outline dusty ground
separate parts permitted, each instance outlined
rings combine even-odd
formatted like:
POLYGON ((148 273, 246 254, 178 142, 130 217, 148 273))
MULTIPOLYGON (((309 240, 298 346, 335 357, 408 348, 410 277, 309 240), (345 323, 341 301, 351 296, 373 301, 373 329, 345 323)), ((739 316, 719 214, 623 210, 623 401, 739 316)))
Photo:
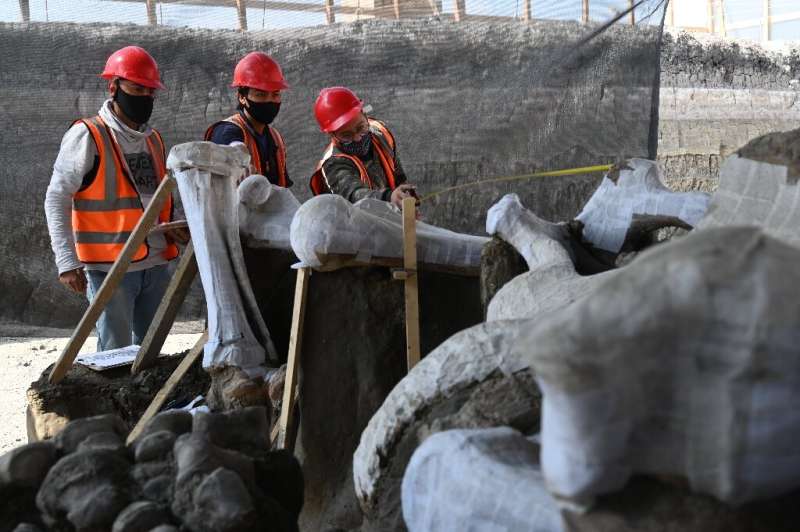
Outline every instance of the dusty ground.
MULTIPOLYGON (((30 383, 38 379, 45 368, 57 359, 67 342, 73 330, 67 329, 39 328, 13 323, 0 323, 0 421, 0 454, 27 442, 25 410, 26 404, 26 391, 30 383)), ((203 321, 188 322, 176 323, 171 332, 161 353, 167 354, 178 353, 190 348, 196 341, 202 331, 203 321)), ((94 352, 96 345, 96 338, 91 335, 80 352, 94 352)))

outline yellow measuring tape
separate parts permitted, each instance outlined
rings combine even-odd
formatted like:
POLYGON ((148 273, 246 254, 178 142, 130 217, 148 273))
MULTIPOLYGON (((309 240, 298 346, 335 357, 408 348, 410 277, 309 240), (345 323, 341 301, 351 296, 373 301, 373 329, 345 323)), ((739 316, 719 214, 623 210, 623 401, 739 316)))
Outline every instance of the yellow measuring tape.
POLYGON ((550 177, 565 176, 596 172, 605 172, 610 170, 615 166, 611 164, 599 165, 550 171, 545 171, 522 175, 501 177, 472 182, 446 188, 426 195, 420 198, 420 201, 425 201, 441 194, 483 184, 501 182, 521 180, 542 177, 550 177))

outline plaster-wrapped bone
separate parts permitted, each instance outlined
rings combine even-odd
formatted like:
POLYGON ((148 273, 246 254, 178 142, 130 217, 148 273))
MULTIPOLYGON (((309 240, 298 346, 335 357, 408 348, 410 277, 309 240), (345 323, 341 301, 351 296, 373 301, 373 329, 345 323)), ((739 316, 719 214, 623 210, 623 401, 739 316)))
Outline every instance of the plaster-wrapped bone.
POLYGON ((254 248, 267 248, 287 250, 291 251, 290 234, 290 225, 295 214, 300 207, 300 203, 289 189, 272 185, 263 175, 251 175, 242 181, 238 188, 239 205, 238 209, 240 234, 248 246, 254 248))
POLYGON ((626 161, 604 177, 599 187, 576 218, 584 224, 583 237, 596 247, 614 253, 620 251, 635 217, 644 215, 675 218, 692 227, 696 226, 706 212, 710 198, 709 194, 702 192, 673 192, 663 184, 661 171, 656 162, 644 159, 633 158, 626 161))
POLYGON ((249 162, 249 155, 238 147, 224 146, 206 142, 191 142, 175 146, 170 152, 167 163, 176 178, 191 233, 208 309, 208 327, 209 339, 204 348, 203 367, 237 366, 253 375, 264 373, 266 357, 275 362, 277 358, 271 338, 257 307, 244 262, 239 235, 238 204, 235 183, 243 176, 249 162))
POLYGON ((795 406, 800 399, 800 287, 800 250, 774 239, 757 228, 717 228, 695 232, 682 239, 654 248, 596 288, 592 294, 521 334, 514 352, 531 365, 544 396, 542 416, 542 467, 550 490, 559 495, 586 502, 596 495, 619 490, 636 473, 685 477, 692 490, 735 504, 779 495, 800 486, 800 455, 795 451, 800 432, 800 413, 795 406))
POLYGON ((496 235, 512 245, 521 254, 531 270, 516 277, 503 286, 491 300, 487 312, 487 321, 533 318, 548 315, 588 295, 601 280, 614 273, 613 271, 590 276, 582 276, 577 273, 566 244, 568 237, 566 225, 553 223, 543 220, 524 207, 516 194, 508 194, 491 207, 487 215, 486 233, 496 235))
POLYGON ((800 246, 800 161, 798 154, 800 143, 800 129, 794 131, 771 133, 753 140, 733 155, 727 158, 721 167, 719 188, 714 192, 708 214, 700 224, 700 228, 724 225, 757 225, 763 227, 768 234, 800 246))
POLYGON ((402 481, 402 496, 403 516, 409 532, 446 531, 464 531, 499 532, 503 531, 560 532, 564 529, 559 506, 547 490, 538 463, 538 445, 507 426, 482 430, 451 430, 435 434, 426 440, 414 453, 402 481))
MULTIPOLYGON (((291 225, 291 245, 299 259, 308 266, 319 268, 336 257, 346 256, 360 262, 368 262, 373 258, 403 258, 402 214, 388 202, 366 198, 354 204, 337 195, 320 195, 306 202, 298 209, 291 225)), ((479 267, 481 248, 489 239, 482 237, 457 233, 421 222, 416 223, 418 260, 423 263, 472 268, 479 267)))

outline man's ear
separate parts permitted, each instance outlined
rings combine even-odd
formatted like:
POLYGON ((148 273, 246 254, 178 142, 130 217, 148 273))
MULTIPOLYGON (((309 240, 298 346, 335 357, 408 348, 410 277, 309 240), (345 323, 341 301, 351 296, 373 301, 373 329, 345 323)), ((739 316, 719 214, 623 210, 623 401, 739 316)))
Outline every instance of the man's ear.
POLYGON ((118 78, 112 78, 109 82, 108 86, 109 92, 112 98, 114 97, 119 87, 118 78))

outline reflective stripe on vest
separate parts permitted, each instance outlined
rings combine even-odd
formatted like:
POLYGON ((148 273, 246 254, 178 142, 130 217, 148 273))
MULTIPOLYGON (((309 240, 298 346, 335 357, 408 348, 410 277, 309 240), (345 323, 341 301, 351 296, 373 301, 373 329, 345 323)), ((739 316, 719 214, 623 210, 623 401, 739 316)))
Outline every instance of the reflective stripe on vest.
MULTIPOLYGON (((251 131, 249 124, 247 124, 240 114, 235 114, 220 122, 212 124, 206 131, 204 140, 210 141, 213 133, 213 129, 222 122, 232 123, 238 126, 242 132, 245 145, 250 153, 252 165, 259 173, 263 168, 257 141, 251 131)), ((278 181, 278 186, 287 188, 286 167, 286 150, 284 140, 278 131, 274 128, 270 126, 265 126, 271 136, 276 147, 276 158, 278 181)))
MULTIPOLYGON (((396 189, 395 175, 396 167, 394 155, 395 141, 393 136, 382 122, 375 119, 369 118, 370 130, 374 140, 372 144, 377 155, 390 189, 396 189)), ((359 172, 359 178, 371 191, 375 186, 367 171, 366 167, 361 159, 356 156, 345 154, 340 151, 334 152, 336 148, 335 141, 331 141, 310 180, 310 185, 313 195, 317 195, 331 192, 324 174, 323 165, 331 157, 345 158, 353 162, 359 172)))
MULTIPOLYGON (((72 220, 78 258, 82 263, 113 263, 144 212, 141 200, 130 178, 120 149, 108 127, 100 117, 78 120, 87 127, 97 148, 98 166, 96 174, 88 187, 76 193, 73 198, 72 220)), ((164 144, 159 134, 155 132, 146 139, 158 182, 162 181, 166 173, 164 144)), ((159 221, 166 222, 172 218, 172 200, 170 196, 159 214, 159 221)), ((133 261, 140 261, 148 256, 149 248, 145 242, 134 254, 133 261)), ((165 254, 165 259, 170 260, 179 255, 175 244, 168 244, 165 254)))

